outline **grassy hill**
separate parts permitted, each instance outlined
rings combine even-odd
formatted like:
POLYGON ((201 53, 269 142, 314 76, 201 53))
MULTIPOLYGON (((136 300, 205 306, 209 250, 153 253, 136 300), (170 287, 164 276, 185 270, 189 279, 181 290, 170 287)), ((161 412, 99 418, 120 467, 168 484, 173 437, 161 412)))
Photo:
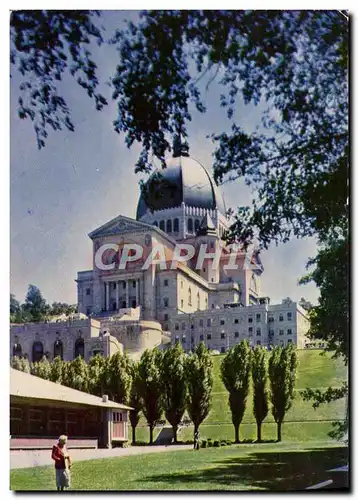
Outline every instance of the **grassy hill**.
MULTIPOLYGON (((307 387, 324 389, 330 386, 337 387, 347 378, 347 370, 341 360, 334 360, 327 354, 317 350, 302 350, 297 352, 299 357, 298 375, 296 385, 296 396, 293 406, 286 416, 283 428, 283 439, 293 441, 319 441, 328 439, 327 434, 332 427, 332 421, 344 418, 345 409, 345 401, 341 400, 327 404, 321 405, 316 411, 312 407, 312 403, 303 401, 299 392, 307 387)), ((234 440, 234 430, 231 421, 231 414, 228 404, 228 394, 221 380, 220 373, 220 366, 223 355, 213 356, 214 374, 213 396, 211 412, 200 428, 201 437, 206 437, 228 439, 234 440)), ((241 439, 251 439, 256 437, 256 425, 252 410, 252 393, 250 393, 248 404, 240 431, 241 439)), ((274 439, 276 435, 276 426, 270 410, 263 426, 263 439, 274 439)), ((144 417, 142 417, 136 432, 137 440, 147 441, 149 432, 144 417)), ((194 429, 190 427, 183 429, 180 433, 180 440, 192 439, 194 429)), ((157 428, 154 437, 160 432, 157 428)))

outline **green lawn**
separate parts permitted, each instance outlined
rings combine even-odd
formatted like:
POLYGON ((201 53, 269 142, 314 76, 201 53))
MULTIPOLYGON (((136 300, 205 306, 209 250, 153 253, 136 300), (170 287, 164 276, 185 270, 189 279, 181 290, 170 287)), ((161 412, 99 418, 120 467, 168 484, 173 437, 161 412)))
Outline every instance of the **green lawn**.
MULTIPOLYGON (((341 360, 334 360, 326 353, 322 355, 323 351, 315 350, 298 350, 299 363, 296 387, 296 397, 293 405, 287 414, 283 428, 283 439, 289 439, 294 441, 321 440, 327 440, 327 433, 332 429, 331 422, 335 420, 343 419, 345 411, 345 400, 339 400, 328 404, 324 404, 315 410, 310 402, 304 402, 300 392, 307 387, 324 389, 330 386, 339 386, 347 377, 347 369, 341 360)), ((231 413, 228 406, 228 394, 220 378, 220 365, 223 355, 213 356, 214 372, 214 378, 212 408, 210 413, 200 428, 201 436, 226 439, 233 439, 233 427, 231 423, 231 413)), ((252 439, 256 437, 255 421, 252 409, 252 394, 250 394, 240 433, 243 439, 252 439)), ((272 415, 270 411, 263 426, 263 432, 267 439, 272 439, 275 435, 275 427, 272 415)), ((136 432, 136 440, 148 442, 149 433, 145 420, 142 416, 136 432)), ((183 430, 180 434, 180 439, 192 439, 194 430, 190 427, 183 430)), ((159 429, 155 429, 154 438, 159 434, 159 429)))
MULTIPOLYGON (((128 457, 94 460, 75 463, 72 469, 72 490, 79 490, 214 490, 262 490, 279 491, 302 490, 311 485, 325 480, 329 477, 326 470, 347 463, 347 449, 341 446, 318 443, 297 444, 289 443, 280 444, 239 445, 217 448, 139 455, 128 457)), ((11 472, 10 481, 11 489, 16 491, 33 490, 55 490, 54 466, 15 470, 11 472)))

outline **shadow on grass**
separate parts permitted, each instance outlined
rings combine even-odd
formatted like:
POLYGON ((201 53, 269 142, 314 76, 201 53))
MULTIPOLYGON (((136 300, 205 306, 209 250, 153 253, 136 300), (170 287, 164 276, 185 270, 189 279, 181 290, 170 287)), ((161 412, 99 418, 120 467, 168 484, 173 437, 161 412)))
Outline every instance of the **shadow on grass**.
MULTIPOLYGON (((182 483, 192 483, 193 489, 201 488, 200 483, 209 490, 215 490, 228 489, 224 486, 247 490, 260 489, 274 491, 294 491, 303 490, 309 486, 334 478, 334 473, 328 473, 326 470, 347 464, 348 458, 348 449, 344 446, 334 448, 318 448, 293 451, 264 452, 249 452, 236 458, 230 458, 220 461, 211 461, 206 468, 187 471, 180 473, 154 475, 143 479, 142 481, 170 483, 176 490, 176 484, 182 483)), ((340 484, 340 487, 349 486, 340 484)))

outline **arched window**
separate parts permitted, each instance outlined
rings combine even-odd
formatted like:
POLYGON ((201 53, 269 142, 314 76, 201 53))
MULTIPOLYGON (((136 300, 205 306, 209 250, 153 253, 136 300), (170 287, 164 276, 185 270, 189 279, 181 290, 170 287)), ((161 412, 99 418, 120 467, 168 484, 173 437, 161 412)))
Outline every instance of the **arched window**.
POLYGON ((84 358, 84 342, 83 338, 78 338, 75 343, 75 354, 74 358, 76 359, 78 356, 82 356, 80 357, 84 358))
POLYGON ((188 295, 188 303, 191 307, 192 301, 191 289, 189 286, 188 295))
POLYGON ((173 221, 169 220, 167 222, 167 228, 166 232, 169 233, 173 232, 172 231, 172 222, 173 221))
POLYGON ((20 344, 19 343, 15 343, 13 346, 13 356, 21 357, 22 355, 22 349, 20 344))
POLYGON ((192 233, 193 231, 193 221, 190 217, 188 220, 188 232, 192 233))
POLYGON ((195 231, 196 233, 199 229, 200 225, 200 223, 199 219, 195 219, 195 231))
POLYGON ((44 350, 42 342, 38 341, 36 341, 33 343, 32 352, 32 356, 33 362, 36 362, 41 360, 44 354, 44 350))
POLYGON ((174 226, 173 231, 175 232, 179 232, 179 220, 180 219, 176 218, 174 220, 174 226))
POLYGON ((54 344, 54 358, 59 357, 62 359, 63 359, 63 344, 61 340, 56 340, 54 344))
POLYGON ((158 223, 159 222, 155 221, 153 223, 154 226, 158 227, 158 223))
POLYGON ((200 310, 200 295, 198 291, 197 298, 197 309, 200 310))
POLYGON ((163 220, 161 220, 159 224, 159 228, 164 231, 165 231, 165 221, 163 220))

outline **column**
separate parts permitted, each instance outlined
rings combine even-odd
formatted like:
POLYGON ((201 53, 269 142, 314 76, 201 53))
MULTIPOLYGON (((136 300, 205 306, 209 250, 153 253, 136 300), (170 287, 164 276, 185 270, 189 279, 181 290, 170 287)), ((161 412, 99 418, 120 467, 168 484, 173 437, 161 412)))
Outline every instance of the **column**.
POLYGON ((118 310, 120 309, 119 304, 119 281, 117 281, 116 284, 116 309, 118 310))
POLYGON ((139 279, 137 279, 136 282, 136 305, 138 308, 139 304, 139 279))
POLYGON ((105 283, 106 291, 106 308, 105 306, 106 311, 109 311, 109 282, 107 282, 105 283))
POLYGON ((129 305, 129 286, 130 280, 127 280, 125 281, 126 285, 126 306, 127 308, 131 307, 129 305))

